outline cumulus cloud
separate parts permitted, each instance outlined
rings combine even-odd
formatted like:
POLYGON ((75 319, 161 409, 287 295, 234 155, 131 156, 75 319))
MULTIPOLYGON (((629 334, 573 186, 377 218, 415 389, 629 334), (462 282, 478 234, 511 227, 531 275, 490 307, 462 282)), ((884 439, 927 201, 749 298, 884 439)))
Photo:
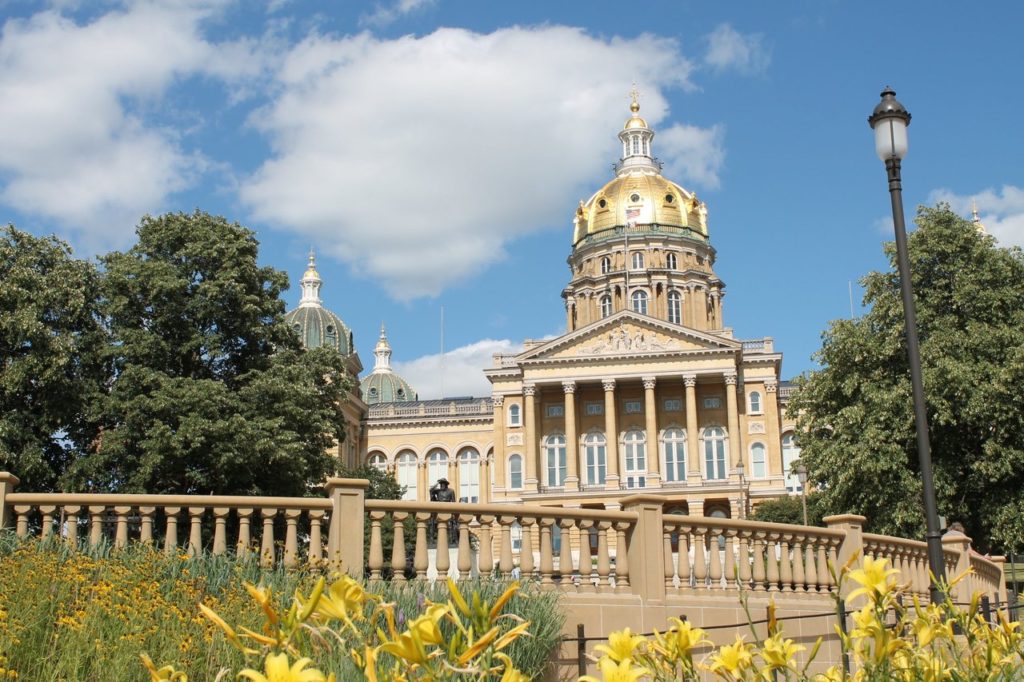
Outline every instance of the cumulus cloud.
POLYGON ((393 362, 395 371, 405 379, 417 392, 420 399, 431 399, 458 396, 486 397, 491 395, 491 386, 482 371, 492 366, 492 356, 497 353, 514 354, 523 351, 523 346, 506 339, 485 339, 446 352, 443 357, 439 354, 430 354, 405 362, 393 362))
POLYGON ((989 188, 974 194, 959 194, 945 188, 932 191, 929 195, 927 203, 947 202, 955 212, 970 217, 972 210, 972 201, 976 204, 980 219, 989 234, 993 235, 1003 246, 1017 246, 1024 247, 1024 189, 1011 185, 1005 185, 998 189, 989 188))
POLYGON ((746 75, 764 73, 771 61, 770 51, 765 44, 763 33, 741 34, 726 22, 716 27, 708 37, 708 46, 704 58, 704 63, 715 71, 735 70, 746 75))
POLYGON ((872 227, 875 232, 891 240, 894 239, 894 223, 891 215, 877 218, 872 222, 872 227))
POLYGON ((183 147, 179 133, 147 122, 143 109, 157 106, 162 95, 179 78, 200 74, 230 81, 249 76, 261 68, 250 42, 212 44, 201 35, 201 23, 216 11, 202 4, 137 2, 80 24, 54 10, 41 12, 29 18, 7 20, 0 36, 0 130, 0 201, 19 211, 54 220, 64 228, 79 232, 83 242, 95 248, 123 245, 131 236, 131 228, 143 213, 158 211, 167 196, 192 184, 210 165, 201 152, 183 147))
MULTIPOLYGON (((502 255, 505 244, 523 234, 554 225, 569 229, 573 199, 585 196, 605 177, 620 148, 614 134, 628 114, 625 93, 634 79, 641 89, 643 115, 654 125, 666 116, 665 88, 693 88, 689 78, 694 67, 674 40, 645 35, 632 39, 600 39, 573 27, 508 28, 484 35, 461 29, 440 29, 427 36, 382 40, 368 34, 340 37, 312 36, 293 47, 278 74, 280 96, 251 120, 270 140, 273 155, 241 187, 241 197, 257 218, 302 234, 379 282, 400 300, 436 294, 449 284, 476 274, 502 255)), ((664 132, 666 151, 690 150, 677 181, 714 187, 721 162, 721 129, 704 130, 681 125, 664 132)))
POLYGON ((669 178, 686 178, 702 186, 713 189, 720 186, 719 172, 724 164, 724 141, 725 127, 720 124, 707 128, 684 124, 675 124, 658 134, 659 156, 666 159, 664 171, 669 178))
POLYGON ((360 18, 360 24, 366 26, 383 27, 417 10, 434 4, 435 0, 396 0, 389 4, 378 4, 373 12, 360 18))

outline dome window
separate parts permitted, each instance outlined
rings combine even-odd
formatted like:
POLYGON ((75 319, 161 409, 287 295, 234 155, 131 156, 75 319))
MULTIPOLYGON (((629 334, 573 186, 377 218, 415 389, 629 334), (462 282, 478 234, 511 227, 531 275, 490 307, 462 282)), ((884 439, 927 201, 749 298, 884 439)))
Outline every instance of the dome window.
POLYGON ((601 262, 601 274, 608 274, 611 270, 611 258, 607 257, 602 257, 601 262))
POLYGON ((298 323, 294 323, 293 325, 293 329, 297 332, 301 332, 301 325, 298 323))
POLYGON ((632 269, 637 270, 643 269, 645 266, 644 257, 643 253, 638 251, 632 254, 632 269))
POLYGON ((371 387, 368 392, 371 397, 375 397, 377 394, 377 390, 375 387, 371 387))
POLYGON ((668 253, 666 257, 666 265, 668 269, 673 270, 677 270, 677 257, 675 253, 668 253))
POLYGON ((598 201, 599 208, 606 208, 607 204, 607 201, 603 198, 598 201))
POLYGON ((329 334, 333 334, 334 332, 334 327, 331 325, 327 325, 326 329, 326 333, 329 334))
POLYGON ((640 201, 640 195, 637 193, 633 193, 630 197, 630 201, 635 203, 640 201))
POLYGON ((402 397, 404 397, 404 389, 400 388, 397 391, 397 396, 401 398, 402 397))
POLYGON ((674 201, 674 197, 670 194, 665 195, 665 202, 667 203, 671 203, 674 201))

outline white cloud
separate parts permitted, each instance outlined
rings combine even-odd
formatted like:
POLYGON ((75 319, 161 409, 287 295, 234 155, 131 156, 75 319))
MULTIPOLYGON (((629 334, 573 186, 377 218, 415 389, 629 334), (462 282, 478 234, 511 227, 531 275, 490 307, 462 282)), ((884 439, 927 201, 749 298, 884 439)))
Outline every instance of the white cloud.
POLYGON ((434 4, 435 0, 395 0, 390 4, 379 3, 371 14, 360 17, 360 24, 366 26, 383 27, 417 10, 434 4))
POLYGON ((395 371, 411 385, 421 399, 432 399, 444 397, 463 396, 485 397, 491 395, 491 385, 482 372, 493 365, 492 356, 497 353, 514 354, 522 351, 523 346, 508 340, 485 339, 446 352, 443 357, 439 354, 426 355, 406 362, 393 362, 395 371))
POLYGON ((872 225, 874 231, 890 240, 894 239, 894 223, 891 216, 883 216, 873 220, 872 225))
POLYGON ((971 216, 972 200, 976 203, 979 213, 979 218, 989 234, 993 235, 1003 246, 1024 246, 1024 189, 1011 185, 1005 185, 998 189, 989 188, 977 193, 962 195, 945 188, 932 191, 928 198, 928 203, 933 204, 940 201, 947 202, 954 211, 967 217, 971 216))
POLYGON ((708 37, 708 46, 704 59, 705 63, 717 72, 732 69, 747 75, 763 73, 771 62, 770 51, 764 43, 764 36, 758 33, 752 34, 742 34, 735 30, 729 23, 717 26, 708 37))
POLYGON ((199 3, 138 2, 80 24, 55 11, 43 11, 27 19, 10 19, 4 23, 0 39, 0 131, 0 201, 23 213, 53 219, 65 229, 80 231, 81 240, 93 248, 124 245, 131 237, 131 228, 143 213, 158 211, 169 194, 191 185, 210 165, 200 152, 185 149, 177 132, 147 123, 141 109, 158 107, 161 96, 178 79, 197 73, 231 81, 258 73, 262 63, 249 42, 213 44, 202 37, 199 25, 215 11, 199 3))
MULTIPOLYGON (((625 94, 634 79, 640 86, 644 116, 654 125, 667 114, 662 88, 689 87, 693 66, 673 40, 646 35, 633 39, 599 39, 574 28, 547 26, 535 28, 510 28, 483 35, 460 29, 441 29, 427 36, 380 40, 368 34, 340 37, 312 36, 293 48, 278 74, 281 95, 252 120, 269 137, 274 154, 241 188, 241 197, 258 219, 298 232, 385 286, 393 296, 403 299, 436 294, 449 284, 467 278, 502 256, 504 245, 524 233, 556 225, 569 231, 573 199, 587 196, 604 178, 620 147, 614 135, 628 114, 625 94)), ((721 129, 704 130, 680 125, 665 132, 667 150, 690 149, 692 157, 680 163, 680 182, 715 187, 721 160, 721 129)))
POLYGON ((719 173, 724 163, 725 154, 723 144, 725 129, 721 124, 706 128, 684 124, 675 124, 658 134, 659 156, 666 159, 664 171, 668 177, 686 178, 712 190, 720 185, 719 173))

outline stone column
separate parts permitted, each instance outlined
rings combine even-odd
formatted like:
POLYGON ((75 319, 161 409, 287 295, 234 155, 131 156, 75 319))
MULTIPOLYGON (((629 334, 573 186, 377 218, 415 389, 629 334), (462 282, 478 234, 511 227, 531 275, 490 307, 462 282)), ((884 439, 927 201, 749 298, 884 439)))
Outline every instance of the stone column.
POLYGON ((687 439, 687 475, 688 483, 692 485, 699 485, 702 479, 701 472, 701 456, 698 435, 698 410, 696 392, 696 376, 692 374, 683 375, 685 390, 685 412, 687 439))
POLYGON ((724 372, 725 389, 728 420, 728 436, 730 460, 728 464, 729 469, 733 469, 740 460, 741 444, 739 429, 739 421, 737 401, 737 375, 735 371, 724 372))
POLYGON ((607 464, 606 475, 606 489, 613 490, 619 490, 619 456, 617 438, 618 433, 617 428, 615 390, 615 379, 604 379, 602 383, 605 393, 605 427, 607 464))
POLYGON ((566 443, 567 473, 565 483, 565 490, 579 490, 578 441, 576 411, 576 381, 562 381, 564 396, 564 412, 566 443))
MULTIPOLYGON (((488 503, 493 497, 493 492, 506 490, 507 482, 506 461, 507 463, 506 448, 505 421, 504 396, 495 394, 492 398, 493 413, 494 453, 494 484, 493 489, 488 497, 488 503)), ((485 483, 490 489, 491 483, 489 478, 485 483)))
POLYGON ((537 459, 538 455, 536 423, 536 409, 535 394, 536 388, 534 384, 523 385, 524 404, 523 415, 525 446, 525 469, 524 492, 538 492, 538 475, 539 465, 537 459))
POLYGON ((660 451, 657 423, 657 406, 655 393, 656 377, 642 377, 645 399, 645 424, 647 444, 647 487, 659 488, 661 484, 660 451))
POLYGON ((692 286, 686 286, 683 292, 681 304, 682 321, 684 326, 694 328, 692 310, 694 297, 694 290, 692 286))
POLYGON ((765 382, 764 410, 768 443, 767 451, 767 472, 769 476, 784 476, 783 463, 781 447, 781 421, 777 397, 777 380, 768 378, 765 382))

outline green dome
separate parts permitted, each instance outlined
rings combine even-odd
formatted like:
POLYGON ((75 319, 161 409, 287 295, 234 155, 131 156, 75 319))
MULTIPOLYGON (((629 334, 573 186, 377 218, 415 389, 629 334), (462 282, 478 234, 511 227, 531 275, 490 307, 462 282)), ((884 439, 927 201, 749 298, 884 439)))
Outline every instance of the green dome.
POLYGON ((417 400, 417 395, 410 385, 390 367, 391 348, 387 340, 385 328, 382 323, 380 337, 375 348, 375 366, 372 372, 360 381, 360 386, 363 399, 368 405, 383 403, 413 401, 417 400))
POLYGON ((350 355, 353 351, 354 345, 352 333, 337 315, 323 307, 301 306, 286 313, 285 320, 299 335, 303 345, 307 349, 325 346, 335 349, 343 355, 350 355))

